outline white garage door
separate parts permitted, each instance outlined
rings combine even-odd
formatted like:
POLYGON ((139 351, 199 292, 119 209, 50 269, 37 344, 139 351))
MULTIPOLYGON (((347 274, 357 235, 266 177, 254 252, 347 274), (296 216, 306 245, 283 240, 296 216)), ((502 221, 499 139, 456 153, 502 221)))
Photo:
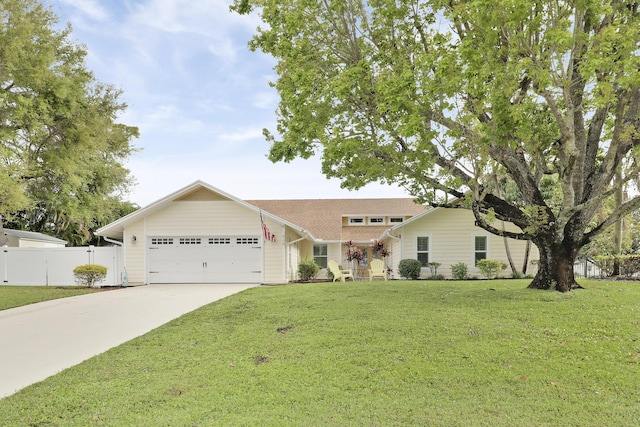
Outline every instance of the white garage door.
POLYGON ((251 236, 159 237, 149 237, 148 245, 149 279, 150 283, 260 283, 262 276, 262 250, 259 236, 251 236))

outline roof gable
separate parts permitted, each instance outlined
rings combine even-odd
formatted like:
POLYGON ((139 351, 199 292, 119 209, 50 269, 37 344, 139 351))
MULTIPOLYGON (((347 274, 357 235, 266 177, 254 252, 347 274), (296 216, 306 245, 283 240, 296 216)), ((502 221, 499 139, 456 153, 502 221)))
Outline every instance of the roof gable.
POLYGON ((219 193, 215 192, 210 189, 204 187, 200 187, 195 189, 192 191, 176 198, 175 201, 213 201, 230 200, 229 198, 224 196, 219 193))
POLYGON ((441 209, 445 209, 447 208, 437 207, 433 208, 429 207, 428 208, 419 214, 418 214, 414 216, 408 220, 401 223, 399 223, 390 228, 389 231, 394 231, 400 229, 409 224, 413 222, 418 221, 423 218, 429 215, 430 215, 436 211, 441 209))
POLYGON ((408 220, 401 223, 399 223, 388 229, 390 233, 391 232, 400 229, 409 224, 415 221, 418 221, 425 217, 443 209, 465 209, 462 203, 461 199, 452 200, 449 207, 436 207, 426 206, 424 210, 420 213, 414 216, 408 220))
POLYGON ((223 200, 232 201, 292 228, 313 240, 340 241, 345 237, 349 240, 371 239, 388 229, 389 225, 343 227, 343 218, 357 216, 378 216, 412 218, 424 212, 425 207, 416 203, 412 198, 322 199, 262 200, 243 201, 202 181, 197 181, 97 230, 97 235, 113 238, 122 238, 125 227, 167 207, 173 202, 190 202, 223 200))
MULTIPOLYGON (((309 199, 287 200, 251 200, 247 202, 297 225, 307 230, 317 238, 329 241, 339 241, 344 240, 343 231, 343 218, 357 216, 387 216, 412 217, 424 212, 424 206, 417 204, 410 198, 392 198, 374 199, 309 199)), ((377 236, 390 227, 387 225, 372 227, 368 226, 364 227, 358 226, 348 228, 353 230, 346 240, 361 240, 365 229, 367 229, 367 236, 377 236), (380 231, 372 231, 373 227, 380 231)))
MULTIPOLYGON (((148 216, 165 208, 175 201, 207 201, 224 200, 236 202, 248 209, 259 212, 259 208, 220 190, 204 182, 199 180, 156 201, 147 206, 137 210, 111 223, 96 230, 96 234, 102 236, 121 239, 123 236, 124 228, 148 216)), ((289 223, 285 220, 265 211, 264 215, 269 217, 283 224, 288 225, 297 230, 302 232, 297 225, 289 223)))

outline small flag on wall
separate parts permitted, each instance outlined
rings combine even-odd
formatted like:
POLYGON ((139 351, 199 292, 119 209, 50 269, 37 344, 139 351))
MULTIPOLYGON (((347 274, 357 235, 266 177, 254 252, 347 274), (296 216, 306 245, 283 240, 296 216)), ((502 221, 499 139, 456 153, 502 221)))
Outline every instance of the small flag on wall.
POLYGON ((269 229, 265 223, 263 217, 261 209, 260 211, 260 217, 263 234, 263 236, 266 242, 267 241, 276 242, 276 237, 275 235, 271 233, 269 229))

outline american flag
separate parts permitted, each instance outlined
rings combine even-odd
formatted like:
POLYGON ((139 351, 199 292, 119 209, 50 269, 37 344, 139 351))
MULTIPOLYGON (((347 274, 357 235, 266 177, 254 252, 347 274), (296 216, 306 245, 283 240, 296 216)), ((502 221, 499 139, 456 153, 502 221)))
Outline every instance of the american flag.
POLYGON ((266 241, 276 242, 276 236, 270 232, 270 231, 264 221, 262 212, 260 209, 260 217, 261 225, 263 233, 263 236, 265 240, 266 241))

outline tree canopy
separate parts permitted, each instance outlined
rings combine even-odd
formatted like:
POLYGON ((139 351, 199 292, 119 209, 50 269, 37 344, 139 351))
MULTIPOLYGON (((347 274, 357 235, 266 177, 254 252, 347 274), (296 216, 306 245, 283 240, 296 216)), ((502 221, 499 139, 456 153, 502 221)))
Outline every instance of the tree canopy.
POLYGON ((566 291, 578 286, 572 270, 577 251, 618 219, 640 207, 640 197, 633 197, 594 223, 600 205, 620 186, 634 185, 640 171, 638 159, 640 136, 640 17, 637 1, 624 0, 361 0, 236 0, 232 9, 240 13, 257 13, 266 25, 259 28, 249 45, 277 58, 275 87, 280 95, 277 130, 264 132, 272 143, 269 157, 273 161, 286 161, 321 153, 323 174, 341 179, 343 187, 355 189, 373 181, 401 184, 418 200, 440 206, 463 206, 473 210, 477 225, 495 234, 532 241, 540 251, 540 265, 531 287, 566 291), (518 199, 501 197, 496 187, 505 181, 517 184, 518 199), (508 232, 491 223, 494 218, 514 223, 521 232, 508 232), (554 181, 553 192, 544 186, 545 178, 554 181), (618 170, 621 180, 613 180, 618 170))
POLYGON ((77 236, 87 235, 87 230, 98 222, 102 222, 121 209, 121 200, 132 182, 132 177, 122 163, 134 150, 130 142, 139 134, 137 128, 118 123, 118 118, 127 106, 120 99, 121 91, 109 85, 98 82, 85 65, 86 49, 70 40, 71 27, 57 30, 58 19, 51 10, 35 0, 7 0, 0 3, 0 213, 10 225, 34 231, 42 231, 61 236, 71 230, 77 231, 77 236))

